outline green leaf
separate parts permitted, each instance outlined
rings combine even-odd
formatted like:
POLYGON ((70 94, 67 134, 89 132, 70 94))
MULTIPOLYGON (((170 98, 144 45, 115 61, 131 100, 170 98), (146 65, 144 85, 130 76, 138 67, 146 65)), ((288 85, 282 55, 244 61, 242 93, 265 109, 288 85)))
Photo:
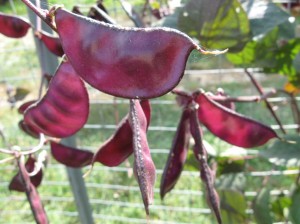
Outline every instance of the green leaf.
POLYGON ((281 24, 287 22, 290 16, 290 15, 274 3, 267 1, 257 0, 259 1, 249 0, 245 2, 244 1, 243 6, 245 11, 247 12, 250 23, 251 30, 253 38, 257 38, 263 36, 276 27, 281 24))
POLYGON ((224 224, 237 224, 246 223, 246 213, 247 205, 245 197, 243 194, 237 191, 225 189, 219 191, 218 190, 221 202, 221 212, 223 223, 224 224))
POLYGON ((278 220, 286 220, 287 216, 287 212, 291 204, 291 198, 287 196, 283 195, 285 194, 279 194, 276 199, 272 202, 271 207, 272 205, 272 211, 274 215, 277 219, 278 220))
POLYGON ((264 68, 265 72, 272 73, 278 73, 287 76, 290 82, 291 82, 296 86, 300 86, 300 74, 296 69, 294 66, 294 60, 298 60, 296 58, 300 50, 300 38, 290 39, 287 43, 284 43, 278 50, 274 52, 275 58, 275 66, 271 68, 264 68))
POLYGON ((253 206, 254 216, 257 224, 272 224, 273 222, 271 215, 270 204, 270 188, 266 187, 265 187, 261 189, 255 198, 253 202, 253 206))
POLYGON ((271 144, 268 145, 267 149, 260 151, 259 154, 261 156, 268 159, 271 163, 278 165, 290 167, 296 167, 300 166, 300 136, 298 135, 286 135, 285 137, 285 141, 280 140, 278 139, 274 140, 271 144))
POLYGON ((16 90, 16 92, 14 96, 15 100, 18 101, 23 100, 30 92, 29 90, 21 87, 17 87, 16 90))
POLYGON ((218 175, 233 173, 236 173, 243 172, 245 167, 245 160, 239 159, 241 160, 233 160, 229 157, 219 157, 217 158, 218 168, 218 175))
POLYGON ((300 214, 299 210, 300 206, 300 186, 294 186, 294 188, 292 192, 291 197, 292 202, 290 207, 290 211, 289 213, 291 222, 295 224, 299 224, 300 222, 300 214))
POLYGON ((229 52, 237 52, 243 49, 250 37, 250 31, 249 22, 246 14, 238 0, 190 0, 185 6, 178 18, 178 25, 179 29, 191 36, 197 38, 204 47, 212 49, 224 49, 229 48, 229 52))
POLYGON ((278 49, 277 45, 278 33, 278 29, 274 29, 274 30, 270 32, 262 38, 256 41, 252 41, 248 42, 242 51, 238 53, 227 53, 226 55, 228 60, 234 64, 241 67, 267 67, 274 66, 275 58, 274 52, 278 49))
POLYGON ((242 173, 233 173, 229 174, 224 174, 217 178, 216 181, 215 185, 217 189, 228 189, 236 191, 242 192, 245 190, 246 184, 246 178, 244 174, 242 173))

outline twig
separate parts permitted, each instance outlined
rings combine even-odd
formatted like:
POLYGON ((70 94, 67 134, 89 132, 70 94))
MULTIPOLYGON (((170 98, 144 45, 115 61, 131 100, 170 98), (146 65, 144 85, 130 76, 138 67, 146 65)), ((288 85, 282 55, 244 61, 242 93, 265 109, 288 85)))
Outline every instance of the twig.
POLYGON ((260 96, 244 96, 236 97, 222 96, 208 95, 209 98, 215 101, 220 102, 237 102, 244 103, 255 102, 259 102, 271 97, 276 94, 276 90, 272 90, 272 91, 266 93, 260 96))
POLYGON ((293 115, 294 121, 298 126, 297 131, 299 134, 300 132, 300 110, 298 106, 297 101, 295 98, 294 94, 292 93, 290 93, 282 89, 278 89, 275 91, 283 93, 289 96, 290 98, 291 110, 293 115))
POLYGON ((101 9, 96 5, 91 7, 93 8, 92 9, 96 11, 98 12, 96 13, 99 13, 108 23, 116 25, 114 24, 116 24, 115 20, 108 15, 105 11, 101 9))
POLYGON ((136 27, 145 27, 145 24, 144 23, 136 11, 134 10, 129 2, 123 0, 119 0, 120 3, 123 9, 129 18, 132 20, 136 27))
POLYGON ((14 151, 2 148, 0 148, 0 153, 8 154, 13 155, 14 153, 14 151))
POLYGON ((300 133, 300 111, 296 100, 293 94, 291 94, 291 108, 293 115, 295 123, 298 124, 297 132, 300 133))
MULTIPOLYGON (((268 99, 263 100, 265 101, 267 107, 276 121, 279 126, 281 131, 285 134, 286 134, 286 131, 285 131, 281 122, 273 109, 271 104, 266 100, 268 99)), ((264 93, 262 88, 259 84, 255 79, 251 73, 247 70, 247 68, 246 67, 245 72, 250 79, 252 83, 260 94, 263 95, 264 93)))
MULTIPOLYGON (((56 32, 57 32, 57 30, 54 24, 51 20, 51 16, 48 10, 46 10, 39 8, 33 4, 30 0, 20 0, 28 7, 39 17, 48 25, 56 32)), ((55 10, 54 7, 53 10, 55 10)))
POLYGON ((23 151, 19 150, 19 149, 18 145, 17 148, 9 150, 7 149, 0 148, 0 153, 1 153, 12 155, 16 155, 14 156, 19 155, 17 156, 22 155, 27 155, 32 154, 40 150, 44 145, 46 141, 46 139, 44 135, 45 134, 40 133, 40 141, 38 145, 27 151, 23 151))
POLYGON ((0 160, 0 164, 2 164, 10 161, 15 159, 14 155, 13 157, 10 157, 0 160))

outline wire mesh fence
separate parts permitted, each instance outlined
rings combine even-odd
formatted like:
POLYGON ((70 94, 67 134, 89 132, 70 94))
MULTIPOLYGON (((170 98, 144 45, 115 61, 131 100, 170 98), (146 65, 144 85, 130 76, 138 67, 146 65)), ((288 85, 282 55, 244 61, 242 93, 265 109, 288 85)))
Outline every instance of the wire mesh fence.
MULTIPOLYGON (((154 117, 149 128, 149 140, 152 156, 157 167, 157 183, 155 187, 155 203, 150 207, 151 213, 151 221, 146 219, 144 213, 138 186, 134 179, 132 167, 132 158, 119 167, 105 167, 99 164, 95 165, 91 174, 85 180, 90 203, 93 210, 93 217, 96 223, 135 223, 174 224, 213 223, 211 213, 205 202, 203 190, 197 169, 192 162, 185 168, 177 185, 171 192, 164 202, 159 199, 159 182, 178 121, 180 113, 173 96, 168 95, 151 101, 154 117)), ((0 68, 0 83, 3 87, 0 98, 1 109, 8 113, 8 108, 12 106, 6 100, 5 89, 7 85, 28 85, 32 90, 26 99, 33 98, 37 95, 40 78, 40 71, 37 60, 34 56, 34 45, 30 34, 25 41, 18 42, 5 40, 6 44, 0 51, 0 61, 2 61, 0 68), (21 67, 19 59, 12 60, 16 54, 23 56, 24 60, 21 67)), ((115 99, 89 88, 90 92, 91 114, 88 122, 77 136, 78 147, 94 151, 111 135, 116 128, 119 120, 128 112, 128 100, 115 99)), ((46 211, 53 223, 79 223, 75 200, 70 189, 70 184, 64 167, 50 158, 46 168, 43 182, 39 190, 42 199, 45 205, 46 211)), ((6 165, 0 164, 1 173, 5 173, 0 179, 0 223, 32 223, 31 212, 24 194, 9 192, 7 188, 11 177, 16 172, 14 164, 6 165)), ((213 71, 187 71, 183 82, 196 82, 200 86, 206 85, 203 76, 208 75, 219 81, 213 81, 218 85, 221 77, 235 73, 242 73, 243 70, 218 69, 213 71)), ((273 168, 273 170, 248 171, 243 174, 252 178, 258 183, 266 176, 289 176, 294 177, 299 174, 299 169, 285 170, 273 168)), ((21 143, 23 148, 28 148, 36 142, 25 137, 17 138, 21 134, 17 126, 17 118, 21 117, 17 115, 9 121, 12 125, 4 126, 9 136, 8 140, 15 139, 12 144, 21 143)), ((271 191, 271 196, 285 195, 289 194, 288 186, 292 181, 271 191)), ((257 194, 257 189, 253 187, 243 193, 249 203, 257 194)), ((269 117, 267 112, 258 119, 266 121, 275 129, 280 129, 269 117)), ((281 104, 290 101, 285 97, 275 97, 268 100, 275 104, 281 104)), ((298 125, 294 124, 287 118, 288 122, 283 127, 287 129, 297 129, 298 125)), ((251 105, 247 111, 248 115, 253 115, 256 107, 262 105, 251 105)), ((253 213, 250 202, 245 212, 250 218, 253 213)), ((259 150, 247 150, 244 155, 257 155, 259 150)), ((121 8, 117 7, 109 10, 116 13, 121 8)), ((0 44, 3 44, 4 37, 0 37, 0 44)), ((220 148, 224 147, 223 143, 218 143, 220 148)), ((300 101, 299 96, 296 101, 300 101)), ((283 116, 288 116, 284 112, 283 116)))

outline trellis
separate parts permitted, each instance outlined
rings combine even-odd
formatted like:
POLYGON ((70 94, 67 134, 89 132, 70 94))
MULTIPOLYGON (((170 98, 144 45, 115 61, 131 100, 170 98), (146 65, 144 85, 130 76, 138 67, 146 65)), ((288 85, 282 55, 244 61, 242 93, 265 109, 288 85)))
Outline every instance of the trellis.
MULTIPOLYGON (((70 176, 76 181, 71 185, 78 187, 79 194, 74 193, 74 197, 69 197, 41 196, 44 202, 48 201, 65 202, 84 201, 88 202, 86 197, 81 197, 90 190, 86 191, 81 178, 82 174, 81 170, 68 169, 70 176)), ((159 204, 151 206, 150 210, 160 210, 196 214, 210 214, 210 209, 206 208, 195 208, 175 206, 169 206, 159 204)), ((120 216, 116 214, 112 215, 92 213, 93 218, 97 222, 101 220, 107 221, 112 223, 116 222, 131 223, 147 223, 147 219, 142 219, 120 216)), ((47 213, 52 213, 61 216, 77 216, 82 223, 92 223, 89 215, 91 212, 87 206, 78 206, 78 212, 65 211, 60 209, 47 211, 47 213)), ((139 192, 139 188, 136 186, 100 183, 92 183, 87 180, 85 183, 86 189, 95 188, 100 188, 104 190, 119 190, 139 192)), ((89 204, 94 205, 98 205, 128 207, 143 209, 142 203, 134 203, 123 201, 111 201, 94 198, 89 198, 89 204)), ((274 170, 272 171, 265 171, 245 173, 248 175, 259 177, 277 175, 295 175, 299 174, 299 170, 274 170)), ((129 167, 118 167, 112 168, 100 166, 95 166, 94 172, 102 171, 118 173, 128 172, 129 167)), ((177 195, 195 196, 199 197, 203 195, 203 191, 186 190, 180 190, 174 189, 170 194, 177 195)), ((92 104, 101 105, 106 104, 111 105, 129 103, 124 100, 101 99, 91 101, 92 104)), ((116 128, 116 124, 87 124, 84 129, 90 129, 113 130, 116 128)), ((172 126, 150 126, 148 131, 169 132, 174 132, 176 129, 176 125, 172 126)), ((0 214, 2 215, 31 214, 31 211, 17 210, 7 210, 0 208, 0 214)), ((69 186, 69 182, 65 181, 45 180, 42 185, 49 186, 69 186)), ((160 223, 169 224, 189 224, 186 222, 178 222, 175 220, 154 220, 150 222, 156 224, 160 223)), ((172 105, 176 103, 170 100, 160 99, 152 100, 152 104, 172 105)), ((5 202, 20 201, 24 201, 26 197, 18 197, 13 197, 1 198, 0 200, 5 202)), ((152 149, 151 154, 159 154, 166 157, 169 149, 152 149)), ((21 78, 17 77, 10 78, 2 77, 0 81, 13 81, 23 79, 32 79, 32 76, 26 76, 21 78)), ((199 173, 192 171, 184 171, 182 176, 191 176, 196 179, 199 179, 199 173)), ((63 165, 51 164, 46 169, 53 170, 64 170, 63 165)), ((270 195, 289 194, 288 190, 273 190, 270 195)), ((287 100, 283 97, 269 98, 269 102, 281 102, 287 100)), ((283 128, 290 129, 297 129, 299 125, 293 124, 285 124, 283 128)), ((0 166, 1 173, 13 169, 13 166, 0 166)), ((246 191, 244 196, 253 197, 258 193, 253 191, 246 191)), ((20 49, 2 50, 0 53, 14 52, 17 50, 26 50, 26 48, 18 48, 20 49)), ((9 185, 7 181, 0 181, 0 188, 5 188, 9 185)), ((256 154, 257 150, 249 150, 248 154, 256 154)), ((279 129, 278 125, 273 125, 273 129, 279 129)), ((161 174, 162 170, 158 168, 157 173, 161 174)), ((247 213, 251 214, 252 210, 248 208, 247 213)), ((71 146, 74 139, 69 139, 71 146)), ((222 75, 222 71, 218 71, 218 75, 222 75)), ((159 191, 156 187, 155 191, 156 195, 159 191)), ((83 146, 85 149, 89 146, 83 146)), ((97 148, 91 148, 93 151, 97 148)), ((296 100, 300 100, 299 96, 296 100)), ((54 62, 52 66, 56 64, 54 62)), ((0 223, 2 222, 0 217, 0 223)))

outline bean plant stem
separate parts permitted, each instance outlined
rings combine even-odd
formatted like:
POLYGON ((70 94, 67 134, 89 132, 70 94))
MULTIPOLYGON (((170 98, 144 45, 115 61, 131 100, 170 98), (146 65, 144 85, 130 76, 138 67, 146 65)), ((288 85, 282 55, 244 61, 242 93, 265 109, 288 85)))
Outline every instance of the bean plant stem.
POLYGON ((291 108, 296 125, 297 123, 298 125, 297 132, 300 133, 300 113, 298 105, 296 100, 293 94, 291 94, 291 108))
POLYGON ((116 24, 116 23, 106 12, 101 9, 96 5, 91 7, 96 11, 110 23, 112 24, 116 24))
POLYGON ((264 100, 265 100, 270 97, 271 97, 276 94, 276 90, 274 90, 269 92, 268 92, 260 96, 244 96, 236 97, 218 96, 212 96, 214 95, 208 96, 208 97, 213 100, 219 102, 238 102, 242 103, 257 102, 264 100))
MULTIPOLYGON (((280 128, 280 130, 284 133, 282 134, 286 134, 286 131, 285 131, 281 122, 273 109, 271 104, 266 100, 268 99, 263 100, 265 101, 267 107, 276 121, 280 128)), ((250 79, 252 83, 259 93, 262 95, 264 94, 264 92, 262 88, 259 83, 258 83, 254 77, 247 69, 246 67, 245 72, 250 79)))
POLYGON ((281 89, 278 89, 275 91, 283 93, 289 96, 290 97, 290 101, 292 113, 293 114, 294 122, 298 125, 297 132, 300 133, 300 112, 297 102, 295 98, 295 95, 292 93, 290 93, 285 90, 281 89))
POLYGON ((50 21, 48 16, 46 15, 49 15, 49 11, 48 10, 44 10, 40 8, 39 8, 33 4, 30 0, 20 0, 28 7, 39 17, 48 25, 56 32, 57 30, 54 24, 50 21))

